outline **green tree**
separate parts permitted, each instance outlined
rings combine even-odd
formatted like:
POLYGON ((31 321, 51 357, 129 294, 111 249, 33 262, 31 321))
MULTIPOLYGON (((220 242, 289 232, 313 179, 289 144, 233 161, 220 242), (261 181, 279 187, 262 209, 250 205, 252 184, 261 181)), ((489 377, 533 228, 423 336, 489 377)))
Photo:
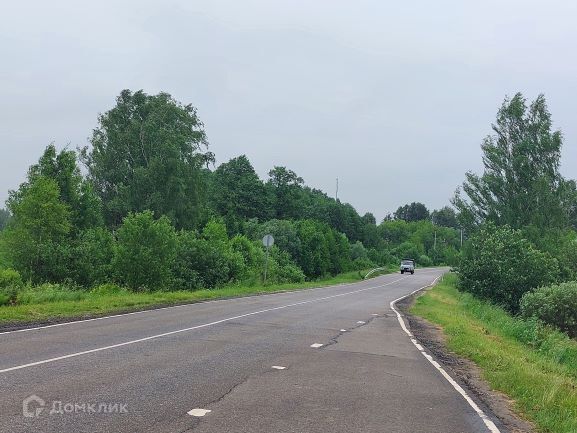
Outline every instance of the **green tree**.
POLYGON ((575 183, 566 181, 559 172, 559 164, 562 141, 561 131, 552 131, 552 121, 543 95, 539 95, 536 100, 527 106, 526 100, 520 92, 511 99, 506 98, 498 112, 496 122, 492 127, 494 134, 486 137, 482 144, 484 173, 480 176, 468 171, 465 181, 454 197, 453 203, 460 213, 460 217, 463 223, 469 225, 477 225, 485 221, 491 221, 498 225, 508 225, 514 228, 520 228, 531 225, 544 229, 563 227, 567 227, 570 214, 575 205, 575 183))
POLYGON ((419 202, 412 202, 411 204, 407 204, 398 208, 394 213, 394 218, 399 220, 403 220, 409 222, 424 220, 428 220, 430 216, 429 212, 425 205, 419 202))
POLYGON ((521 231, 512 229, 508 226, 498 227, 491 223, 487 223, 470 239, 463 251, 459 269, 459 279, 460 289, 471 293, 481 298, 488 299, 513 312, 518 312, 520 300, 525 293, 538 287, 555 283, 559 276, 559 269, 557 260, 547 253, 539 251, 523 236, 521 231))
POLYGON ((454 209, 448 206, 446 206, 438 210, 434 210, 431 215, 432 220, 434 224, 443 227, 458 228, 459 226, 456 213, 455 213, 454 209))
POLYGON ((269 173, 269 179, 267 183, 268 187, 272 190, 277 219, 298 218, 300 211, 300 204, 302 197, 302 186, 304 182, 302 178, 298 176, 295 172, 284 167, 275 166, 269 173))
POLYGON ((1 208, 0 209, 0 231, 4 229, 8 224, 10 219, 11 219, 11 215, 9 211, 5 209, 1 208))
POLYGON ((253 218, 265 220, 271 217, 271 207, 269 197, 264 184, 259 178, 253 167, 245 155, 240 156, 220 165, 213 173, 212 188, 210 200, 218 214, 223 217, 243 220, 253 218))
POLYGON ((67 205, 71 213, 71 221, 73 228, 76 232, 92 227, 98 226, 102 224, 101 204, 92 187, 82 176, 78 164, 76 152, 65 149, 58 152, 52 143, 44 151, 37 164, 31 166, 28 172, 27 181, 21 185, 17 191, 10 191, 8 202, 19 201, 31 183, 40 177, 52 179, 58 187, 60 201, 67 205))
POLYGON ((372 213, 368 212, 362 216, 362 220, 364 224, 369 224, 376 225, 376 219, 374 215, 372 213))
POLYGON ((119 281, 134 290, 142 290, 147 289, 152 290, 169 288, 171 281, 171 271, 176 253, 176 233, 169 220, 165 215, 156 220, 152 211, 145 211, 140 213, 131 213, 125 217, 117 233, 117 241, 113 263, 113 269, 119 281))
POLYGON ((206 136, 195 108, 190 105, 182 105, 165 92, 152 96, 140 91, 133 93, 129 90, 123 90, 117 100, 116 106, 98 118, 98 126, 94 131, 91 139, 92 149, 85 148, 82 152, 83 159, 87 166, 96 191, 103 201, 106 218, 109 225, 117 226, 128 212, 138 212, 149 209, 159 215, 166 215, 179 227, 195 227, 203 208, 202 198, 201 171, 202 166, 213 160, 213 154, 204 151, 207 146, 206 136))
POLYGON ((8 203, 9 209, 13 216, 10 226, 5 230, 4 236, 5 250, 13 266, 26 278, 35 282, 56 281, 63 279, 66 273, 66 264, 68 255, 68 236, 72 228, 70 207, 60 200, 60 192, 57 184, 53 179, 42 176, 35 176, 31 182, 23 185, 17 194, 12 194, 8 203))

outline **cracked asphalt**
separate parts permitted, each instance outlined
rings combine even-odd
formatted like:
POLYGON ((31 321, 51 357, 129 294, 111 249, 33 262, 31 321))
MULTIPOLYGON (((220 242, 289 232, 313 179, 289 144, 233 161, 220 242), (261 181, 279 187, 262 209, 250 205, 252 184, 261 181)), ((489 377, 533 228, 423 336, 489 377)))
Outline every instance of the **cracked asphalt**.
POLYGON ((415 347, 401 328, 389 302, 430 283, 445 270, 429 269, 405 276, 393 274, 357 283, 326 288, 202 303, 22 332, 0 334, 0 431, 1 432, 119 432, 263 432, 412 432, 486 432, 485 425, 465 401, 415 347), (30 404, 31 418, 23 415, 23 400, 32 394, 42 399, 30 404), (203 417, 193 417, 187 412, 195 408, 211 410, 203 417), (272 369, 273 365, 287 367, 283 370, 272 369), (310 348, 313 343, 324 344, 319 348, 310 348))

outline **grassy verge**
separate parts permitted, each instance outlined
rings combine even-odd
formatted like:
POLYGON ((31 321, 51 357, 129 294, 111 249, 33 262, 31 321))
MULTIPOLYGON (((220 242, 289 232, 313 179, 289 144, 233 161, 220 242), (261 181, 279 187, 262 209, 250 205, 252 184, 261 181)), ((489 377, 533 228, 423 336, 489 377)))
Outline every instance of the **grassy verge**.
MULTIPOLYGON (((213 290, 144 292, 136 293, 123 290, 118 290, 111 293, 91 291, 52 289, 45 287, 41 290, 33 289, 22 295, 26 303, 10 306, 0 306, 0 326, 53 321, 76 317, 95 316, 131 311, 158 306, 165 306, 219 299, 295 290, 355 282, 360 280, 367 273, 363 271, 354 271, 318 281, 288 284, 260 286, 251 286, 233 285, 213 290)), ((375 276, 383 274, 378 272, 375 276)))
POLYGON ((519 414, 533 422, 542 432, 569 433, 577 432, 577 342, 558 332, 542 326, 536 322, 514 318, 499 308, 456 290, 456 275, 446 275, 442 282, 422 296, 418 298, 411 312, 441 326, 447 339, 448 348, 459 355, 475 362, 480 368, 485 379, 493 388, 506 394, 514 401, 514 408, 519 414))

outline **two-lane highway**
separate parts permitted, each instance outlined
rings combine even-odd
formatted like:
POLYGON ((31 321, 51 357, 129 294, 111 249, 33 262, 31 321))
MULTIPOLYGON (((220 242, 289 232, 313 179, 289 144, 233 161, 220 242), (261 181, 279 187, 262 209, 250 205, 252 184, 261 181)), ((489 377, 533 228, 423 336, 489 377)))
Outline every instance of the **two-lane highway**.
POLYGON ((403 329, 390 305, 392 301, 433 282, 444 270, 418 270, 414 275, 388 275, 357 283, 324 288, 195 304, 0 334, 0 432, 181 432, 189 430, 218 433, 241 432, 486 432, 492 423, 483 419, 441 372, 427 359, 403 329))

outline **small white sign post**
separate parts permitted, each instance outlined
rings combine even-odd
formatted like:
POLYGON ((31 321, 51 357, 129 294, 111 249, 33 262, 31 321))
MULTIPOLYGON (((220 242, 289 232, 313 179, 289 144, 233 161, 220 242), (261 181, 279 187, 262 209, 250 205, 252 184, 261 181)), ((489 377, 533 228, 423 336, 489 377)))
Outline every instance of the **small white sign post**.
POLYGON ((268 267, 268 263, 269 251, 270 247, 274 244, 274 238, 272 235, 268 234, 264 236, 262 240, 263 244, 266 248, 265 271, 264 269, 264 284, 266 284, 268 267))

